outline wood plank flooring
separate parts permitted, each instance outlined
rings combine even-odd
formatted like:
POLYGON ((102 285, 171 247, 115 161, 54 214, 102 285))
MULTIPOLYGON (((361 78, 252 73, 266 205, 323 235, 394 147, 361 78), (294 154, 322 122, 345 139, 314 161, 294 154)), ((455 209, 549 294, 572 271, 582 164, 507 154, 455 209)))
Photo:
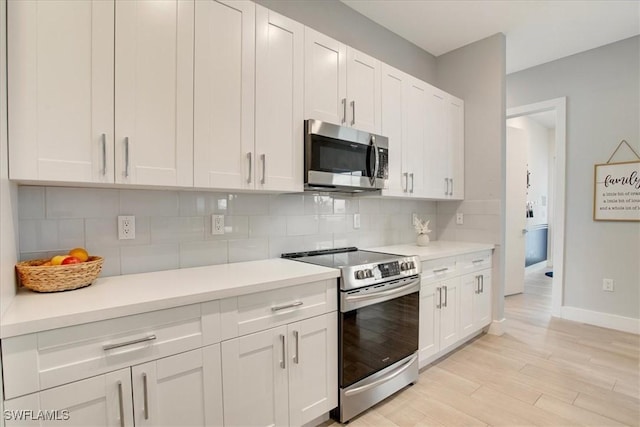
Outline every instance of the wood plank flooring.
MULTIPOLYGON (((418 383, 385 400, 351 421, 349 425, 354 427, 381 426, 397 427, 430 426, 640 426, 640 336, 550 317, 551 279, 539 271, 527 274, 524 294, 507 297, 505 301, 505 316, 507 320, 507 332, 502 336, 482 335, 453 353, 422 370, 418 383)), ((323 427, 340 426, 332 420, 323 423, 323 427)))

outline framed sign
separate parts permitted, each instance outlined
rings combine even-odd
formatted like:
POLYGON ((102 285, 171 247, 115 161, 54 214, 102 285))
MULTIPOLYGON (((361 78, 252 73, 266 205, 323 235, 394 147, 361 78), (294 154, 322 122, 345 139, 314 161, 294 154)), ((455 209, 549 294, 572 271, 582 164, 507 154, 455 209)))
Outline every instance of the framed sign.
POLYGON ((640 221, 640 160, 635 161, 616 163, 596 164, 594 174, 594 196, 593 219, 597 221, 640 221))

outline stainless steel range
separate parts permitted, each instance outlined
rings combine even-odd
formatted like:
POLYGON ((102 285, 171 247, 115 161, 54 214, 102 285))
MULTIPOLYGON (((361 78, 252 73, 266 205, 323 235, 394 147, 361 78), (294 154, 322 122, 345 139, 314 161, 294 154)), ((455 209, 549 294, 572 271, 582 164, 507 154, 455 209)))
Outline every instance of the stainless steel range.
POLYGON ((418 354, 419 294, 421 265, 418 256, 403 256, 362 250, 347 248, 283 254, 284 258, 340 269, 339 290, 339 406, 331 415, 341 422, 345 422, 404 387, 418 380, 418 354))

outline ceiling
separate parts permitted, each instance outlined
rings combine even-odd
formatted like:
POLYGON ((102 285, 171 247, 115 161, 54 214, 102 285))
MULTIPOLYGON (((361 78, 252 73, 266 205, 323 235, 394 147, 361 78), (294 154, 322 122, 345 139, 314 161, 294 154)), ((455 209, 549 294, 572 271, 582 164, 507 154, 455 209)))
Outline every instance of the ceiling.
POLYGON ((340 0, 348 6, 432 54, 438 56, 500 32, 506 34, 506 60, 507 74, 534 66, 640 34, 640 0, 340 0))

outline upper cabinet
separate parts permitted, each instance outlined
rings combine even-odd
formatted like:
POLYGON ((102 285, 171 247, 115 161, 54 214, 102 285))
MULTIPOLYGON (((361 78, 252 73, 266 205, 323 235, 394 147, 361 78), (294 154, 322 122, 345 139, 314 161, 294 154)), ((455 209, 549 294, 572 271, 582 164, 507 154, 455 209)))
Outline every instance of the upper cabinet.
POLYGON ((10 178, 24 180, 41 180, 102 183, 114 181, 113 147, 114 131, 114 1, 73 1, 59 2, 11 1, 7 3, 8 21, 8 77, 10 178))
POLYGON ((10 175, 11 179, 95 183, 123 183, 149 185, 192 185, 193 26, 194 0, 156 1, 139 2, 87 1, 50 2, 46 1, 8 2, 8 61, 10 128, 10 175))
POLYGON ((115 182, 120 183, 148 185, 193 186, 193 58, 194 0, 156 0, 152 1, 116 1, 115 40, 115 182))
POLYGON ((381 65, 379 61, 307 27, 305 31, 305 117, 329 122, 339 125, 348 126, 372 133, 381 133, 381 104, 380 100, 381 82, 381 65))
POLYGON ((248 1, 223 2, 212 0, 196 1, 195 29, 194 134, 194 186, 205 188, 249 189, 254 187, 253 155, 254 149, 255 11, 255 3, 248 1))

